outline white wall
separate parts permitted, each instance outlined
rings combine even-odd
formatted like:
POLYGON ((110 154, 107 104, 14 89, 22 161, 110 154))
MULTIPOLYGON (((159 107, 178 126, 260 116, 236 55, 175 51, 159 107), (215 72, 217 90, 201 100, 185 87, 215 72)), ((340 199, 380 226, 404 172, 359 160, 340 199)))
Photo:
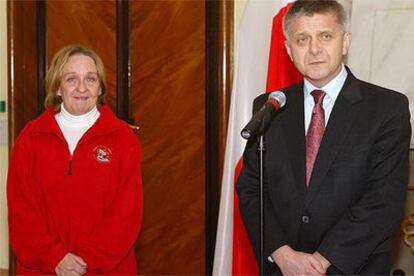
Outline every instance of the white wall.
MULTIPOLYGON (((8 243, 8 229, 7 220, 6 197, 6 187, 5 182, 7 173, 8 163, 7 127, 7 117, 6 113, 0 113, 0 269, 8 269, 8 254, 9 250, 8 243)), ((8 88, 7 81, 8 81, 7 74, 7 1, 0 1, 0 101, 6 101, 8 88)))

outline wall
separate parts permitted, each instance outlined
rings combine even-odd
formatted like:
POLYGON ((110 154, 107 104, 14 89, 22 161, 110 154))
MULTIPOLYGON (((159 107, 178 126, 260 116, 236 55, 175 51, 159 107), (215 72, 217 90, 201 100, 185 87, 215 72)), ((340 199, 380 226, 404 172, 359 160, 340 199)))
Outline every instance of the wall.
MULTIPOLYGON (((7 215, 5 189, 5 182, 7 173, 8 163, 7 129, 7 113, 0 113, 0 269, 8 269, 8 236, 7 215)), ((7 98, 7 23, 7 1, 0 1, 0 101, 5 101, 7 98)))

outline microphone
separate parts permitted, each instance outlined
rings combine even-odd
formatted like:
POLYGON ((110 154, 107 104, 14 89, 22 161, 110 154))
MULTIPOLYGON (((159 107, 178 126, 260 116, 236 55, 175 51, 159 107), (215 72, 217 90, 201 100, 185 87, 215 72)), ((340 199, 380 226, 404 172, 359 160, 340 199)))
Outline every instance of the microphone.
POLYGON ((277 110, 284 106, 286 103, 286 98, 285 94, 281 91, 274 91, 269 94, 268 99, 258 112, 256 112, 246 126, 241 130, 241 136, 245 139, 250 139, 251 137, 263 132, 265 128, 270 122, 277 110))

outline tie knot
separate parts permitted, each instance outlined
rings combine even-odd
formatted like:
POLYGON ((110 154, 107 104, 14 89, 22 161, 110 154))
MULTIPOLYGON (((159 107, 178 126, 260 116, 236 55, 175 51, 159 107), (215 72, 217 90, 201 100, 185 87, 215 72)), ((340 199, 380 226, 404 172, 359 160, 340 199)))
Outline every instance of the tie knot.
POLYGON ((323 102, 324 96, 327 94, 324 91, 320 90, 313 90, 311 93, 312 97, 313 96, 315 104, 321 104, 323 102))

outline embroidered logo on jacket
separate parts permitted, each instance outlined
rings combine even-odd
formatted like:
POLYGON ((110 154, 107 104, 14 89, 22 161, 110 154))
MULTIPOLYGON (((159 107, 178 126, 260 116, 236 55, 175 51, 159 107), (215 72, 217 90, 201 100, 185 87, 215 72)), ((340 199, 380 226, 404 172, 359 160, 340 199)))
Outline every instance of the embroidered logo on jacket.
POLYGON ((109 148, 101 145, 94 147, 94 150, 95 158, 98 162, 103 163, 109 163, 110 161, 112 152, 111 151, 109 148))

